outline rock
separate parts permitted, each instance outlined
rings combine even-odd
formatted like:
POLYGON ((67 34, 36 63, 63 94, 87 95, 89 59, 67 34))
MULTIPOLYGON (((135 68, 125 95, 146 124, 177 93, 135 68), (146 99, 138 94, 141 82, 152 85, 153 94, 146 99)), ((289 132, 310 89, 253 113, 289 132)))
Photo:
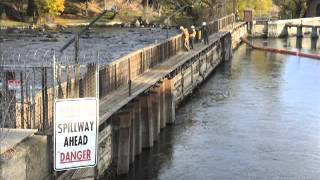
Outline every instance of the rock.
POLYGON ((6 33, 19 33, 19 30, 16 28, 8 28, 6 31, 6 33))
POLYGON ((65 27, 61 25, 57 25, 57 29, 61 32, 64 32, 66 28, 65 27))
POLYGON ((45 32, 46 30, 46 28, 44 26, 40 28, 40 32, 45 32))
POLYGON ((54 38, 56 37, 52 34, 49 34, 45 37, 50 38, 54 38))
POLYGON ((135 25, 135 27, 140 27, 141 25, 140 21, 138 20, 136 20, 135 25))
POLYGON ((148 19, 147 19, 143 21, 142 25, 144 25, 146 27, 150 25, 150 23, 148 19))
POLYGON ((124 23, 123 25, 122 23, 122 27, 123 27, 127 28, 132 26, 128 23, 124 23))
POLYGON ((41 42, 58 42, 58 39, 57 38, 53 38, 49 39, 48 38, 44 39, 40 39, 41 42))

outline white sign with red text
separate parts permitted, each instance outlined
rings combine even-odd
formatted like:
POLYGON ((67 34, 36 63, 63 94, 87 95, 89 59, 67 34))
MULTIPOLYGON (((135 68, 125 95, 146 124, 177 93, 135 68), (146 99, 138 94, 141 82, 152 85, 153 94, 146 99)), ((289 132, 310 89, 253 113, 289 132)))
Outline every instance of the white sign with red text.
POLYGON ((8 80, 7 83, 8 89, 11 90, 19 90, 21 87, 21 81, 19 80, 8 80))
POLYGON ((84 98, 82 99, 72 99, 58 100, 55 102, 55 106, 54 137, 54 167, 56 171, 71 169, 84 168, 95 166, 97 162, 97 156, 98 112, 98 106, 96 98, 84 98))

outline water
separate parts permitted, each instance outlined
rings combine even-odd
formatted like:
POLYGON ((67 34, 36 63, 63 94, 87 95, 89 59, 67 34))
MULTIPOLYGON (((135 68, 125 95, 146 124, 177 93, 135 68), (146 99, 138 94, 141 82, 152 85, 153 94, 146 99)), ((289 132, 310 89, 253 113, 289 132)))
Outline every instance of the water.
MULTIPOLYGON (((167 31, 160 28, 131 28, 109 27, 97 27, 91 29, 81 36, 80 43, 79 61, 81 64, 85 64, 99 60, 101 64, 107 64, 115 60, 132 52, 152 44, 161 42, 167 39, 167 31)), ((51 66, 52 58, 51 49, 55 50, 57 56, 60 63, 71 64, 74 60, 74 45, 69 46, 61 55, 58 51, 74 36, 74 32, 78 32, 80 29, 75 28, 73 29, 67 29, 66 32, 56 32, 34 33, 27 32, 15 33, 10 33, 0 32, 0 65, 24 65, 33 66, 46 65, 51 66)), ((175 29, 170 29, 168 32, 169 36, 174 36, 179 32, 175 29)))
MULTIPOLYGON (((122 177, 118 180, 134 180, 153 179, 186 180, 233 179, 280 179, 297 180, 310 179, 315 180, 320 178, 320 67, 320 61, 253 50, 242 44, 235 52, 231 63, 221 65, 212 76, 177 113, 177 124, 162 131, 160 140, 152 150, 143 152, 136 161, 128 176, 122 177)), ((295 43, 291 47, 286 40, 275 39, 268 41, 268 46, 295 48, 295 43)), ((305 40, 301 47, 305 51, 309 51, 308 46, 309 41, 305 40)), ((257 43, 266 44, 265 40, 253 40, 257 43)), ((288 39, 292 42, 296 40, 288 39)))

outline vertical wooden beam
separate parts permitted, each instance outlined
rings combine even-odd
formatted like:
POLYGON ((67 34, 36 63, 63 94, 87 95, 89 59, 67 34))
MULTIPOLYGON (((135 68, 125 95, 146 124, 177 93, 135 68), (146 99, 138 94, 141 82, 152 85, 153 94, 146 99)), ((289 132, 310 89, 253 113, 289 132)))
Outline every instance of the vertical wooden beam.
POLYGON ((20 72, 20 76, 21 90, 21 103, 20 110, 21 120, 21 124, 20 124, 22 129, 26 128, 25 127, 24 112, 24 72, 20 72))
POLYGON ((160 127, 161 129, 166 127, 166 110, 165 105, 166 107, 165 100, 165 83, 162 81, 160 84, 160 127))
POLYGON ((142 130, 142 147, 145 148, 149 148, 153 147, 153 123, 152 104, 152 98, 149 94, 145 94, 140 96, 141 106, 141 112, 142 130))
POLYGON ((126 106, 125 111, 130 113, 131 114, 130 119, 131 123, 130 130, 130 145, 129 152, 130 150, 129 157, 129 162, 132 163, 134 162, 135 158, 135 120, 136 122, 135 113, 135 105, 134 103, 130 103, 126 106))
POLYGON ((153 139, 154 141, 158 141, 159 136, 160 132, 160 87, 156 87, 152 90, 151 94, 152 98, 152 103, 153 121, 153 129, 154 127, 153 135, 153 139))
POLYGON ((136 100, 134 103, 135 120, 135 155, 137 155, 141 153, 142 151, 142 129, 141 112, 141 105, 140 101, 136 100))
POLYGON ((118 161, 118 157, 119 141, 119 137, 120 121, 120 117, 116 114, 111 117, 112 136, 112 149, 111 147, 112 155, 112 161, 117 163, 118 161))
POLYGON ((165 102, 166 106, 165 107, 167 124, 174 124, 175 120, 175 103, 174 86, 174 78, 172 79, 167 79, 164 81, 165 85, 165 102))
POLYGON ((119 135, 119 146, 118 153, 117 170, 117 174, 119 175, 126 174, 129 172, 130 158, 130 138, 131 118, 131 113, 129 112, 124 112, 120 114, 119 113, 120 118, 119 135))

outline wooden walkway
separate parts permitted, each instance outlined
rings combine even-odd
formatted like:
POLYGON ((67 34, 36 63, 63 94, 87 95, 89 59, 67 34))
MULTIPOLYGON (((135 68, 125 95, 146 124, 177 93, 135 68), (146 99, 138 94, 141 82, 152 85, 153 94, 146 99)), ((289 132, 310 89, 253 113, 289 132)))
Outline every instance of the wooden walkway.
MULTIPOLYGON (((137 97, 142 93, 146 91, 156 84, 161 80, 180 67, 193 57, 197 55, 202 52, 211 45, 227 34, 233 29, 231 25, 214 34, 209 37, 210 45, 205 45, 202 43, 196 43, 193 50, 186 52, 181 52, 155 67, 144 73, 137 78, 132 80, 131 92, 131 96, 129 96, 129 92, 128 85, 124 86, 100 99, 99 114, 99 126, 104 125, 110 117, 131 101, 137 97)), ((70 170, 63 174, 59 179, 76 179, 82 177, 93 177, 95 172, 94 168, 86 168, 79 170, 70 170)), ((104 129, 99 133, 99 144, 106 137, 105 132, 106 128, 102 128, 104 129)), ((240 25, 244 23, 237 23, 234 27, 235 27, 240 25)))
MULTIPOLYGON (((132 80, 132 85, 131 96, 129 96, 129 90, 128 86, 124 86, 100 99, 100 118, 99 125, 101 125, 107 121, 112 115, 135 98, 140 94, 144 92, 156 84, 168 75, 186 62, 192 57, 196 56, 210 45, 205 45, 201 43, 196 43, 194 49, 188 52, 181 52, 167 60, 161 64, 139 76, 137 79, 132 80)), ((211 45, 214 41, 215 42, 228 33, 228 30, 232 29, 232 25, 223 30, 210 36, 209 39, 211 45)))

